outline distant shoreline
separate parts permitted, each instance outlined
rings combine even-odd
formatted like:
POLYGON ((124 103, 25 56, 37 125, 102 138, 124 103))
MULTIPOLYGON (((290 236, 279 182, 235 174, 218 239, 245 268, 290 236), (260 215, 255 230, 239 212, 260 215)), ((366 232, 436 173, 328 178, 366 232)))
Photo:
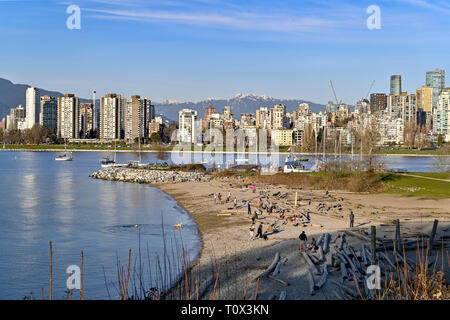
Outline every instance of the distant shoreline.
MULTIPOLYGON (((68 150, 60 149, 52 149, 14 148, 1 148, 0 146, 0 151, 27 152, 106 152, 111 153, 115 152, 122 153, 139 152, 138 149, 121 150, 101 149, 66 149, 68 150)), ((258 152, 218 151, 210 152, 212 151, 202 151, 182 150, 184 151, 165 150, 161 151, 157 150, 140 150, 140 152, 145 153, 156 153, 160 152, 169 153, 177 153, 182 152, 196 154, 202 153, 211 154, 254 154, 265 155, 272 154, 289 155, 291 152, 258 152)), ((378 153, 373 156, 392 156, 425 157, 450 156, 450 154, 427 154, 395 153, 378 153)), ((316 154, 314 153, 294 153, 298 155, 313 156, 316 154)), ((360 154, 353 154, 356 158, 360 156, 360 154)), ((347 156, 352 154, 346 153, 341 154, 347 156)), ((322 153, 319 153, 318 156, 322 158, 322 153)), ((330 153, 327 154, 329 157, 330 153)))

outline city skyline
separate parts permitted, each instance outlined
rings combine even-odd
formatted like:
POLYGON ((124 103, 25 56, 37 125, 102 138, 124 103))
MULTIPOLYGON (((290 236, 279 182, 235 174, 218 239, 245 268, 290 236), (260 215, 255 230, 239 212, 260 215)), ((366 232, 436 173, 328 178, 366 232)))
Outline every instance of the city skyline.
POLYGON ((449 70, 447 59, 449 49, 445 32, 450 6, 440 1, 378 1, 382 17, 380 30, 369 30, 366 26, 368 1, 342 1, 338 4, 319 1, 248 2, 244 5, 233 1, 214 1, 160 2, 128 1, 124 3, 110 1, 78 1, 81 11, 81 30, 69 30, 66 26, 68 2, 51 1, 0 1, 0 39, 7 44, 0 54, 0 58, 9 62, 4 68, 2 76, 14 82, 66 92, 72 92, 77 96, 89 99, 92 88, 96 89, 100 96, 112 92, 120 92, 128 96, 138 93, 155 101, 176 100, 180 102, 229 97, 241 92, 291 99, 299 98, 322 104, 334 99, 328 80, 333 80, 338 97, 350 105, 364 97, 372 81, 376 81, 372 92, 389 92, 389 80, 386 75, 402 74, 402 89, 412 93, 426 82, 425 72, 437 69, 449 70))

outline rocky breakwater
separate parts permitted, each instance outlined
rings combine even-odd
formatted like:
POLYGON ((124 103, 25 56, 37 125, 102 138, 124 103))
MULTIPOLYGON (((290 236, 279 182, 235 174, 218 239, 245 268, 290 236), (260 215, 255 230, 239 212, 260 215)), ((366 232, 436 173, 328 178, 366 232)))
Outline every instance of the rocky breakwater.
POLYGON ((103 180, 127 182, 140 183, 144 183, 148 184, 153 183, 176 182, 203 181, 209 181, 212 176, 204 173, 195 172, 173 171, 126 168, 108 168, 97 171, 91 174, 90 177, 103 180))

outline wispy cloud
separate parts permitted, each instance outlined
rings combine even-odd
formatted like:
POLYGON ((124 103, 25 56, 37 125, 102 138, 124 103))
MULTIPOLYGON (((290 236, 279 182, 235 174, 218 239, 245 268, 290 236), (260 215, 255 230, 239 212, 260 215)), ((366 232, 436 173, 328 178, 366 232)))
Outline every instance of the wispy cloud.
POLYGON ((322 17, 304 16, 293 16, 276 13, 272 14, 243 11, 228 11, 219 13, 212 11, 213 12, 197 11, 193 12, 154 10, 142 10, 104 9, 94 9, 88 8, 84 11, 95 13, 92 17, 105 19, 109 18, 114 19, 128 20, 155 23, 159 22, 166 23, 173 23, 206 26, 220 28, 267 31, 285 32, 314 31, 325 28, 336 28, 355 25, 347 19, 335 19, 322 17))

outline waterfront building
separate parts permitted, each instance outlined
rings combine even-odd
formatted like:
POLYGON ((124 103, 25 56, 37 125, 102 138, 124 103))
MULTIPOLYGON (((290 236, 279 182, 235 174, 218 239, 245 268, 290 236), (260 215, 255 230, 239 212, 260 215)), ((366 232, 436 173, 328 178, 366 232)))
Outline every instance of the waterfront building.
POLYGON ((79 139, 79 123, 78 119, 79 105, 79 99, 73 94, 64 94, 63 96, 58 98, 58 108, 57 131, 58 137, 62 138, 73 139, 71 138, 79 139))
POLYGON ((398 118, 402 119, 406 123, 413 121, 417 121, 417 112, 418 108, 416 95, 412 94, 407 94, 407 91, 399 95, 388 95, 388 104, 387 108, 388 108, 387 114, 389 118, 397 119, 398 118))
POLYGON ((26 91, 26 109, 25 107, 26 113, 26 128, 30 128, 31 129, 34 125, 35 123, 39 123, 40 103, 40 98, 39 100, 40 93, 38 89, 34 87, 29 87, 26 91))
POLYGON ((100 139, 120 139, 120 116, 122 112, 121 109, 122 105, 118 95, 114 93, 110 93, 101 98, 100 105, 100 139))
POLYGON ((435 113, 435 109, 433 107, 433 92, 436 91, 432 88, 427 86, 422 86, 422 87, 416 90, 417 100, 417 109, 422 111, 425 115, 425 119, 421 121, 428 126, 431 127, 432 123, 433 115, 435 113))
POLYGON ((161 135, 162 133, 163 126, 160 123, 153 119, 150 123, 149 126, 149 137, 151 137, 153 133, 157 133, 157 134, 161 135))
POLYGON ((445 142, 450 142, 450 88, 445 88, 441 93, 439 97, 438 103, 438 107, 436 113, 436 134, 441 134, 445 142))
POLYGON ((270 109, 270 113, 271 127, 272 130, 283 129, 284 119, 286 111, 286 107, 284 105, 280 104, 279 104, 270 109))
POLYGON ((293 142, 293 130, 291 129, 274 129, 276 130, 271 130, 271 135, 272 143, 276 146, 292 146, 293 142))
POLYGON ((94 130, 94 110, 93 103, 81 103, 81 105, 79 115, 79 122, 80 138, 89 138, 90 133, 94 130))
POLYGON ((129 143, 133 143, 137 137, 143 138, 148 136, 148 131, 149 125, 151 121, 154 117, 154 106, 151 105, 151 101, 147 98, 142 98, 138 95, 133 95, 130 100, 128 100, 126 105, 125 120, 125 140, 129 143))
MULTIPOLYGON (((7 122, 6 126, 7 130, 12 130, 19 129, 19 122, 23 123, 24 121, 26 125, 26 115, 25 110, 22 105, 19 105, 19 106, 10 110, 10 113, 9 118, 7 115, 7 122)), ((20 126, 23 127, 23 125, 20 126)))
POLYGON ((40 110, 39 121, 40 125, 45 127, 49 129, 49 130, 53 128, 56 132, 57 127, 58 111, 58 103, 56 98, 48 95, 40 96, 40 110))
POLYGON ((401 95, 402 92, 402 88, 401 75, 392 75, 390 79, 390 94, 393 95, 401 95))
POLYGON ((256 110, 255 123, 256 127, 260 129, 270 129, 271 123, 270 116, 270 112, 268 108, 266 107, 262 107, 256 110))
POLYGON ((178 139, 180 143, 190 144, 196 142, 196 131, 197 111, 190 109, 186 108, 179 111, 179 120, 178 139))

